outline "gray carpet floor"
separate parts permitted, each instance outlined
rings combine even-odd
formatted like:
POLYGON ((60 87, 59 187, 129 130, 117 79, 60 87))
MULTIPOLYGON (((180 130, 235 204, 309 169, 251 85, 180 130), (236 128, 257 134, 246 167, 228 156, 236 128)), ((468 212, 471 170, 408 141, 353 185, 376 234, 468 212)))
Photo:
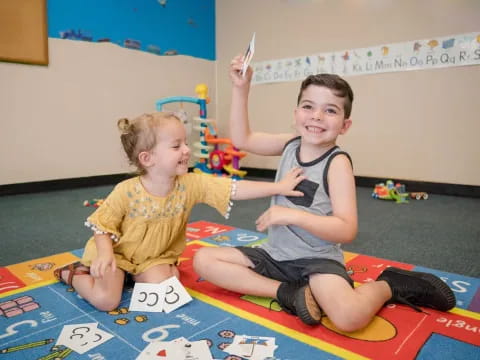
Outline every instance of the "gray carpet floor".
MULTIPOLYGON (((479 278, 480 274, 480 199, 430 194, 429 200, 411 201, 407 204, 397 204, 393 202, 373 199, 370 194, 373 189, 358 187, 359 232, 355 242, 343 246, 344 250, 427 267, 479 278)), ((0 197, 0 267, 65 251, 82 248, 92 232, 82 225, 94 208, 82 206, 85 199, 105 198, 114 186, 100 186, 95 187, 39 193, 4 196, 0 197)), ((226 220, 206 205, 197 205, 192 212, 191 222, 201 220, 225 224, 255 231, 255 220, 269 205, 269 199, 252 200, 235 202, 230 219, 226 220)))

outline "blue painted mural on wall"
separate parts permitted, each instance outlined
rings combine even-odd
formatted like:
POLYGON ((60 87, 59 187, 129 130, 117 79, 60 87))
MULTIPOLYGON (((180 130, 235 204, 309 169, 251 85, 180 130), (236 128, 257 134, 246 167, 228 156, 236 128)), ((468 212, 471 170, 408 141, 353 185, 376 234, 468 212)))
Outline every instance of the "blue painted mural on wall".
POLYGON ((128 48, 145 51, 160 55, 187 55, 215 61, 215 0, 48 0, 48 29, 49 37, 75 40, 99 42, 111 42, 128 48))

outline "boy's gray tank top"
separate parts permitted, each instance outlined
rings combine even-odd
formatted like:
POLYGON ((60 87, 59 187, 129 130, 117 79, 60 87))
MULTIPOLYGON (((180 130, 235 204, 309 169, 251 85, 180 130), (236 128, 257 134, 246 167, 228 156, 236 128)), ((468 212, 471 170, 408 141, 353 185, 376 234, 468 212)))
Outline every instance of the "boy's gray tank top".
MULTIPOLYGON (((280 161, 275 180, 278 181, 283 178, 286 172, 295 167, 301 167, 306 178, 295 188, 305 193, 304 197, 287 197, 280 195, 272 196, 271 205, 277 205, 297 209, 319 215, 329 216, 333 213, 328 191, 327 175, 329 166, 334 157, 340 154, 344 154, 350 159, 349 155, 336 146, 331 149, 319 158, 307 163, 300 162, 299 155, 301 141, 298 137, 291 140, 286 144, 280 161)), ((271 257, 278 261, 294 260, 302 258, 320 258, 331 259, 344 264, 344 257, 340 244, 329 242, 319 238, 299 227, 291 225, 271 225, 268 231, 268 241, 260 245, 271 257)))

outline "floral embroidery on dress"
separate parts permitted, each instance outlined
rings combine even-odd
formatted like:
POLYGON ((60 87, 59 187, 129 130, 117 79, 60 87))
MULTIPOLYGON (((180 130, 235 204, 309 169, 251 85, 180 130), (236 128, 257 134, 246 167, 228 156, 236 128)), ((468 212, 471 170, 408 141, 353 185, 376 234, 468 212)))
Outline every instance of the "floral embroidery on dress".
POLYGON ((154 198, 142 195, 142 188, 139 184, 135 185, 135 195, 127 191, 127 195, 131 200, 129 203, 129 210, 128 215, 130 218, 143 217, 146 219, 171 218, 185 211, 186 211, 186 188, 184 184, 180 184, 178 183, 172 194, 171 193, 165 201, 163 208, 154 198))

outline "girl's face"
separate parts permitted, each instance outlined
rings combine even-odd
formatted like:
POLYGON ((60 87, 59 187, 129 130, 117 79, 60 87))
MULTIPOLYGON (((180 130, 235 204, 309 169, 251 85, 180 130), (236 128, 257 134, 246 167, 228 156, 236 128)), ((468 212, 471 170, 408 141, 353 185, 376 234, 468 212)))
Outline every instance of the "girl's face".
POLYGON ((345 119, 344 106, 344 99, 335 95, 329 88, 311 85, 304 90, 299 104, 295 111, 295 128, 302 137, 302 141, 308 144, 323 146, 330 146, 335 144, 338 135, 343 134, 347 131, 352 122, 348 119, 345 119))
POLYGON ((183 124, 178 119, 169 119, 156 130, 157 142, 156 146, 150 151, 151 161, 152 161, 151 166, 147 167, 147 172, 150 173, 154 172, 159 175, 171 177, 184 174, 188 172, 188 168, 190 156, 190 150, 187 144, 186 132, 183 124))

